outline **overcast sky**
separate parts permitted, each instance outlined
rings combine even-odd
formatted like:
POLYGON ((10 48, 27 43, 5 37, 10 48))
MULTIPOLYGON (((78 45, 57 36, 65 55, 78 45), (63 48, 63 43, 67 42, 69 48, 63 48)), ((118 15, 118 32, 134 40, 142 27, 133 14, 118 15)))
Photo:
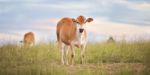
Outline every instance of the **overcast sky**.
POLYGON ((19 41, 23 39, 24 32, 25 33, 31 31, 35 33, 36 37, 36 40, 39 42, 50 40, 56 40, 56 36, 55 31, 56 25, 59 20, 64 17, 70 17, 75 18, 80 15, 82 15, 86 17, 86 18, 91 17, 95 20, 91 23, 87 24, 88 33, 90 42, 91 41, 97 41, 106 40, 109 36, 113 36, 116 40, 122 39, 124 38, 128 40, 135 40, 135 38, 150 39, 150 0, 0 0, 0 41, 1 43, 5 41, 19 41))

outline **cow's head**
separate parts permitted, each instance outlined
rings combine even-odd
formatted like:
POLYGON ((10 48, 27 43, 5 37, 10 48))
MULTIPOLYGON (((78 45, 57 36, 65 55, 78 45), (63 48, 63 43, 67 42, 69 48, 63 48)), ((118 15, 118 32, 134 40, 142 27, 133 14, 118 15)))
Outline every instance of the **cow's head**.
POLYGON ((85 29, 87 21, 88 23, 93 21, 93 18, 87 18, 87 19, 83 16, 78 16, 76 20, 75 19, 71 19, 76 23, 77 27, 77 31, 79 31, 79 33, 82 33, 85 29))

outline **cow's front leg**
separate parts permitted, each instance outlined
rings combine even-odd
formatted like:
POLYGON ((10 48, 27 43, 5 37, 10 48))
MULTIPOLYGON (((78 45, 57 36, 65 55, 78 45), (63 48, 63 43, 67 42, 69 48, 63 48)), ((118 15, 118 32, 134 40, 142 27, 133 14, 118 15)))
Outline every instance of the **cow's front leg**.
POLYGON ((80 52, 81 50, 80 55, 80 60, 81 58, 80 63, 83 64, 84 63, 84 59, 85 55, 84 57, 85 51, 85 45, 81 45, 80 48, 80 52))
POLYGON ((70 46, 71 50, 71 65, 74 65, 75 59, 74 60, 75 55, 75 51, 74 50, 73 45, 70 46))

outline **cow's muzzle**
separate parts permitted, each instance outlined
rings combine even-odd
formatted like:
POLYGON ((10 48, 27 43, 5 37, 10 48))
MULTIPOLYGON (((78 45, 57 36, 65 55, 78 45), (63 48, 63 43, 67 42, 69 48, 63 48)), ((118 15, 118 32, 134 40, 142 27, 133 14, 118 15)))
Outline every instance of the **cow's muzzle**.
POLYGON ((80 34, 81 33, 85 30, 81 28, 82 29, 79 29, 80 34))

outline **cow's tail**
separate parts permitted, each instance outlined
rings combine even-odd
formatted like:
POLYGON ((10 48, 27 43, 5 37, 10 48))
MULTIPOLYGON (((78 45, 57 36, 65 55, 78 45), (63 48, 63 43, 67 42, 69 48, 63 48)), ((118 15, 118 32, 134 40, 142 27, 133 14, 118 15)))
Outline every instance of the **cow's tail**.
POLYGON ((57 43, 59 40, 59 36, 60 38, 58 31, 57 31, 56 35, 57 33, 57 43))
POLYGON ((57 42, 61 41, 60 40, 59 28, 59 21, 57 24, 56 32, 57 38, 57 42))

